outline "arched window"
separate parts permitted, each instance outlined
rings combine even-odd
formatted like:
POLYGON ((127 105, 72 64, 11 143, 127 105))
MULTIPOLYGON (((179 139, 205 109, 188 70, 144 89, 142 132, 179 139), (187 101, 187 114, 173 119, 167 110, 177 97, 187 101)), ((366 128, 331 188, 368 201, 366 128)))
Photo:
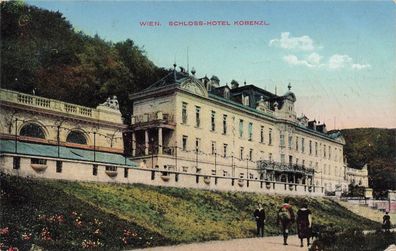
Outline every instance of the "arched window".
POLYGON ((21 136, 25 136, 39 138, 45 139, 45 134, 43 128, 36 124, 30 123, 25 125, 21 128, 20 133, 21 136))
POLYGON ((87 142, 86 138, 82 132, 76 131, 71 131, 68 135, 66 141, 67 142, 81 144, 87 144, 87 142))

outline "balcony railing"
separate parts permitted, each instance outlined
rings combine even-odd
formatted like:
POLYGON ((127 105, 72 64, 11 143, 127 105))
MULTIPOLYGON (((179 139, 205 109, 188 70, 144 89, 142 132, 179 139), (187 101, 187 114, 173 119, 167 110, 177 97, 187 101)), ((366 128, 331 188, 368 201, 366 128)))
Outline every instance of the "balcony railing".
POLYGON ((270 170, 286 172, 297 172, 302 173, 311 174, 315 173, 313 168, 308 168, 302 165, 290 164, 277 162, 265 160, 262 160, 257 162, 257 168, 263 170, 270 170))
POLYGON ((75 114, 80 116, 89 117, 95 117, 94 110, 96 110, 91 108, 63 102, 58 100, 50 99, 36 96, 3 89, 0 89, 0 94, 1 100, 19 104, 28 105, 32 107, 37 107, 50 110, 55 110, 58 112, 62 112, 75 114))
POLYGON ((137 124, 144 123, 155 122, 160 121, 167 124, 170 123, 174 122, 174 118, 173 114, 167 113, 163 113, 160 111, 156 111, 158 112, 147 113, 139 115, 136 115, 132 117, 132 124, 137 124))

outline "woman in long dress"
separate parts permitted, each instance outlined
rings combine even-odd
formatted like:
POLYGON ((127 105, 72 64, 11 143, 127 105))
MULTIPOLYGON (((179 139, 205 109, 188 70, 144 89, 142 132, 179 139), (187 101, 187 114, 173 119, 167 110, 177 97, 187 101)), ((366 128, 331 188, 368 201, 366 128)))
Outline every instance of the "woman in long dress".
POLYGON ((306 203, 304 203, 302 207, 298 210, 297 215, 297 226, 298 236, 300 239, 301 243, 301 247, 303 247, 303 239, 307 237, 307 244, 309 247, 310 243, 311 232, 312 222, 311 212, 308 208, 306 203))

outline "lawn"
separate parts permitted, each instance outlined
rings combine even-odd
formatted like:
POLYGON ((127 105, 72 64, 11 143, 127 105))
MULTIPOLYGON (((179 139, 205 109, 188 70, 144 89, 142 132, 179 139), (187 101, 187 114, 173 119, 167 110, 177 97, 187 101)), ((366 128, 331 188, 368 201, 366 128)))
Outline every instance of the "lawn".
MULTIPOLYGON (((1 192, 2 216, 0 236, 3 247, 16 246, 23 249, 35 244, 50 250, 78 250, 90 248, 119 250, 121 249, 203 241, 208 240, 220 240, 251 237, 255 236, 255 224, 252 214, 258 202, 262 202, 266 211, 267 219, 265 230, 267 235, 278 235, 279 230, 276 224, 276 212, 283 200, 283 196, 235 192, 216 192, 203 190, 157 187, 138 184, 133 185, 24 179, 1 175, 1 192)), ((296 197, 290 199, 296 210, 305 200, 313 212, 313 220, 315 224, 326 225, 332 224, 343 229, 350 228, 371 229, 378 228, 379 224, 354 214, 332 200, 321 198, 296 197)))

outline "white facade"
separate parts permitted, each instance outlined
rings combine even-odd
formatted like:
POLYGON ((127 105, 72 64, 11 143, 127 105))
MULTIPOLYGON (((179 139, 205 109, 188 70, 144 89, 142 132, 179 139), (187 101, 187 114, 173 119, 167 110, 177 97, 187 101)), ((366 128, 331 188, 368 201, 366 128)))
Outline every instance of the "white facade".
POLYGON ((3 89, 0 89, 0 137, 4 139, 15 139, 52 145, 57 145, 74 147, 102 151, 123 153, 123 137, 122 133, 126 127, 122 122, 121 114, 118 108, 118 103, 116 99, 108 99, 105 103, 100 105, 96 108, 91 108, 36 96, 3 89), (31 137, 32 130, 39 130, 37 137, 31 137))
POLYGON ((132 142, 133 160, 144 161, 146 166, 151 167, 157 166, 188 173, 199 173, 207 175, 263 180, 322 187, 327 191, 335 191, 337 187, 347 189, 343 159, 343 147, 345 143, 341 135, 329 134, 308 127, 308 122, 297 118, 294 109, 295 96, 290 91, 283 96, 273 97, 282 100, 282 105, 261 99, 252 109, 248 96, 243 96, 243 102, 239 103, 227 97, 227 92, 223 95, 213 94, 203 82, 190 75, 185 74, 172 83, 155 85, 130 97, 134 101, 133 108, 132 128, 134 132, 132 142), (270 108, 270 102, 274 103, 270 108), (282 171, 286 167, 290 169, 282 171))

